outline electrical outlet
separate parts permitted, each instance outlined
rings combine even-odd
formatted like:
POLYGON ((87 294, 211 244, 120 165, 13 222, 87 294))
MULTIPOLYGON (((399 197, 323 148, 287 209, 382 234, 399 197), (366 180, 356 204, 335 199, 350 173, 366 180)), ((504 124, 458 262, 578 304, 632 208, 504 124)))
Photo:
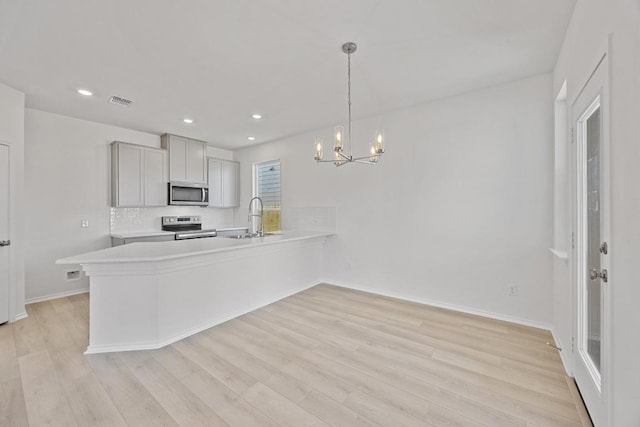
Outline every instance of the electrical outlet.
POLYGON ((89 220, 87 219, 82 219, 81 222, 81 228, 88 228, 89 226, 89 220))
POLYGON ((65 276, 67 281, 71 281, 80 279, 81 275, 81 271, 79 270, 75 270, 71 271, 66 271, 66 276, 65 276))
POLYGON ((518 288, 516 284, 508 284, 507 287, 508 295, 511 296, 517 296, 518 294, 518 288))

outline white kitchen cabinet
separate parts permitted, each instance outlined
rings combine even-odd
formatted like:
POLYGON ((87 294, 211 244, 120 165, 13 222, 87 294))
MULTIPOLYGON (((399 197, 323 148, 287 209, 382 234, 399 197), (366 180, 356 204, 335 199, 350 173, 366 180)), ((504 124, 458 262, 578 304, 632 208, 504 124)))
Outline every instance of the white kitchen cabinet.
POLYGON ((169 180, 174 181, 194 183, 207 183, 207 143, 175 135, 166 134, 161 137, 162 148, 168 149, 169 159, 169 180))
POLYGON ((112 206, 119 207, 165 206, 166 202, 168 177, 167 172, 167 160, 166 151, 158 149, 120 142, 113 142, 111 147, 112 153, 112 206))
POLYGON ((186 182, 190 182, 207 183, 207 144, 200 141, 188 140, 186 150, 187 155, 186 164, 186 182))
POLYGON ((239 186, 240 164, 234 161, 224 161, 223 164, 222 178, 223 196, 223 205, 226 207, 234 207, 239 206, 239 186))
POLYGON ((222 175, 223 176, 222 170, 223 160, 212 158, 208 158, 208 176, 209 198, 209 207, 223 207, 222 175))
POLYGON ((113 206, 122 206, 139 207, 144 206, 144 148, 139 146, 115 142, 112 145, 112 202, 113 206))
POLYGON ((145 148, 145 172, 144 191, 145 197, 144 202, 145 206, 167 206, 167 201, 168 188, 167 185, 168 181, 167 166, 167 155, 165 150, 160 150, 145 148))
POLYGON ((226 208, 239 206, 239 179, 240 165, 238 162, 212 158, 208 158, 208 165, 209 207, 215 207, 226 208))
POLYGON ((162 138, 162 147, 168 150, 169 160, 169 175, 170 181, 186 181, 186 165, 187 155, 186 157, 188 139, 172 135, 167 135, 167 143, 165 144, 164 135, 162 138))

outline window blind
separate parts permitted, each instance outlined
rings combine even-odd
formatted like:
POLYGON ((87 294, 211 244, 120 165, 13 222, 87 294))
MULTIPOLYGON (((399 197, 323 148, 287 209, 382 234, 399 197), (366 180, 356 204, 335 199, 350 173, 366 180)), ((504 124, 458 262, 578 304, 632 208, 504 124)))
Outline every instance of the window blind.
POLYGON ((256 174, 257 194, 263 201, 265 208, 280 208, 281 204, 280 193, 280 160, 261 163, 256 166, 256 174))

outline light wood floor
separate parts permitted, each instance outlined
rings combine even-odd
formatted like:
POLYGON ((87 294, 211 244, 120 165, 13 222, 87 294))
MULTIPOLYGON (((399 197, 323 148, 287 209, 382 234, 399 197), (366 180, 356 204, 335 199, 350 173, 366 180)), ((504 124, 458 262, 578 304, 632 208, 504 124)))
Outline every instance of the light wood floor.
POLYGON ((553 338, 545 331, 326 285, 320 285, 159 350, 83 356, 88 340, 88 295, 79 295, 27 306, 28 318, 0 327, 0 426, 178 425, 287 426, 328 425, 440 426, 447 425, 482 426, 582 426, 590 424, 572 380, 564 375, 558 354, 544 344, 553 338))

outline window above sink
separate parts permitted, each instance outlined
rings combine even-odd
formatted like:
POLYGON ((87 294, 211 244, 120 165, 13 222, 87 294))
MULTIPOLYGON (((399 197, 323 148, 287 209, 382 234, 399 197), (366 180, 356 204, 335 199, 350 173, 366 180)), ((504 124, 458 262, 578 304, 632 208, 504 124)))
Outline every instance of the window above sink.
POLYGON ((264 208, 264 232, 271 232, 281 230, 281 196, 280 191, 281 187, 280 172, 280 160, 278 159, 254 164, 254 169, 253 174, 254 178, 253 185, 253 195, 262 198, 264 208))

